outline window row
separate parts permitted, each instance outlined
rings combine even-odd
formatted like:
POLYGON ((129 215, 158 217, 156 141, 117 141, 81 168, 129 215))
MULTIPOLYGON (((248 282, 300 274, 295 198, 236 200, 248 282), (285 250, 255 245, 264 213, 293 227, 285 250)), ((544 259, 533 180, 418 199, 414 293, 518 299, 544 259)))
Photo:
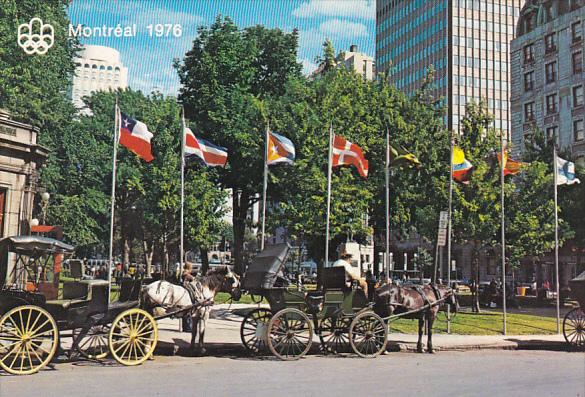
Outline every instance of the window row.
POLYGON ((498 41, 486 40, 475 39, 466 37, 453 36, 453 45, 458 46, 463 46, 467 48, 474 49, 478 49, 492 51, 498 51, 507 52, 509 47, 508 43, 498 41))
POLYGON ((456 26, 484 31, 491 32, 499 33, 503 33, 514 34, 514 27, 505 23, 493 22, 487 21, 483 19, 481 20, 462 17, 453 17, 453 25, 456 26))
POLYGON ((506 72, 508 69, 508 61, 501 61, 482 59, 471 57, 457 56, 453 56, 453 64, 456 65, 465 67, 486 69, 498 71, 502 71, 506 72))
POLYGON ((454 75, 454 84, 466 87, 473 87, 483 89, 488 89, 497 91, 502 90, 507 91, 508 87, 507 82, 499 80, 495 80, 483 78, 474 77, 470 76, 464 76, 454 75))
MULTIPOLYGON (((557 65, 557 61, 553 61, 545 64, 545 80, 547 84, 554 83, 558 78, 557 65)), ((572 74, 579 74, 583 72, 583 55, 582 51, 577 51, 572 54, 572 74)), ((535 72, 532 70, 524 73, 524 89, 526 92, 531 91, 535 88, 535 72)))
POLYGON ((513 15, 514 17, 518 17, 520 13, 519 7, 509 6, 504 5, 506 4, 493 4, 493 1, 481 0, 454 0, 454 6, 467 9, 468 10, 474 10, 486 12, 491 13, 498 13, 504 15, 513 15))
MULTIPOLYGON (((546 95, 545 99, 546 111, 546 115, 553 115, 558 113, 559 109, 559 97, 557 93, 553 93, 546 95)), ((579 85, 572 88, 572 104, 573 108, 580 107, 585 104, 584 99, 584 90, 583 85, 579 85)), ((535 120, 535 103, 536 102, 532 101, 524 104, 524 116, 525 122, 530 122, 535 120)))
MULTIPOLYGON (((548 34, 544 37, 545 51, 546 55, 557 51, 557 44, 558 40, 556 31, 548 34)), ((583 37, 583 29, 581 21, 577 21, 571 24, 571 39, 573 44, 581 42, 583 37)), ((525 63, 533 62, 535 58, 535 50, 534 43, 529 43, 524 46, 523 50, 525 63)))

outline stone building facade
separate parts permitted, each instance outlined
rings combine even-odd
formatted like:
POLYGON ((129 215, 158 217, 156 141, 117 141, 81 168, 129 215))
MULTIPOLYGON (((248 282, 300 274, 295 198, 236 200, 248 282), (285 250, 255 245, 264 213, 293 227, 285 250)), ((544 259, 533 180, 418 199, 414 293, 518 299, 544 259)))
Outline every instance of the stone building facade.
POLYGON ((8 112, 0 110, 0 238, 17 235, 28 234, 30 230, 30 222, 32 217, 35 193, 37 193, 40 168, 48 156, 48 151, 37 143, 38 130, 29 125, 11 120, 8 112))
POLYGON ((515 153, 522 153, 525 140, 536 129, 545 132, 550 139, 554 138, 561 149, 573 151, 575 159, 581 157, 580 161, 585 165, 585 109, 584 92, 585 88, 584 51, 585 0, 528 0, 522 10, 517 29, 517 35, 511 44, 512 82, 511 92, 512 136, 515 153))

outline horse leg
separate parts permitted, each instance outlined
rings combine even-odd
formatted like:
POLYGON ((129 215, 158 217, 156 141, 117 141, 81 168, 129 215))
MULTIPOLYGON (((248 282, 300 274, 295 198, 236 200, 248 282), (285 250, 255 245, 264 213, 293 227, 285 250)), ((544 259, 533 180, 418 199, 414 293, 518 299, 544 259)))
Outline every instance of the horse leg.
POLYGON ((192 316, 191 341, 190 348, 192 352, 195 352, 196 336, 199 328, 200 318, 198 314, 199 313, 197 313, 192 316))
POLYGON ((425 321, 424 317, 422 314, 418 319, 418 333, 417 352, 419 353, 423 353, 424 351, 423 345, 422 342, 423 332, 425 321))
POLYGON ((206 354, 206 350, 204 346, 204 336, 206 328, 206 324, 209 318, 209 311, 206 307, 206 309, 204 309, 204 313, 201 320, 199 330, 199 349, 201 354, 204 355, 206 354))
POLYGON ((430 310, 427 315, 427 332, 428 336, 427 347, 427 352, 433 355, 434 351, 432 343, 432 330, 434 321, 436 317, 436 313, 434 310, 430 310))

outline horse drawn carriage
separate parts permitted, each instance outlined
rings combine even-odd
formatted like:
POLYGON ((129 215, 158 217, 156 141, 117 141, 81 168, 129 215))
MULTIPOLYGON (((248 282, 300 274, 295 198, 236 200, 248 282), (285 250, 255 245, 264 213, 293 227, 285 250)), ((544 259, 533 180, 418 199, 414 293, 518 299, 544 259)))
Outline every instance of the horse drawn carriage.
POLYGON ((579 307, 574 308, 565 315, 563 322, 563 332, 566 342, 577 347, 585 347, 585 314, 584 310, 585 306, 585 271, 575 278, 569 281, 569 285, 571 290, 571 297, 579 302, 579 307))
POLYGON ((347 287, 345 269, 341 267, 325 268, 323 274, 323 289, 316 291, 307 291, 300 286, 291 286, 283 274, 286 258, 290 247, 286 244, 277 244, 266 249, 255 258, 249 267, 242 282, 243 288, 261 300, 265 298, 269 304, 269 308, 256 308, 245 316, 240 329, 241 340, 248 351, 252 353, 259 353, 268 348, 273 355, 284 360, 295 360, 304 356, 311 348, 314 334, 318 337, 323 351, 337 353, 350 350, 363 357, 376 357, 385 350, 387 342, 387 325, 381 317, 374 313, 363 291, 355 286, 347 287))
POLYGON ((58 350, 62 349, 62 339, 70 337, 72 341, 69 350, 69 357, 76 351, 89 358, 104 358, 110 352, 116 361, 124 365, 139 365, 152 356, 157 342, 157 324, 152 316, 139 308, 138 294, 123 292, 121 301, 111 302, 109 298, 110 286, 106 280, 84 279, 81 261, 70 261, 71 278, 62 281, 60 275, 64 256, 72 254, 75 248, 55 239, 33 236, 16 236, 0 239, 0 368, 12 374, 29 374, 39 371, 51 361, 58 350))

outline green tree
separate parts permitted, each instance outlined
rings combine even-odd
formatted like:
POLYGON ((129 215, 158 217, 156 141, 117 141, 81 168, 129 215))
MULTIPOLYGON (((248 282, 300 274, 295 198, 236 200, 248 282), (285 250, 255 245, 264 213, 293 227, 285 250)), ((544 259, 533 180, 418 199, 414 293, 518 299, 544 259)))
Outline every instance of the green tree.
POLYGON ((217 180, 221 187, 233 189, 232 207, 233 211, 234 257, 237 269, 242 272, 244 238, 247 214, 257 200, 262 184, 264 133, 268 119, 271 100, 283 94, 287 81, 300 76, 301 67, 296 60, 298 41, 298 32, 286 33, 278 29, 269 29, 259 26, 239 30, 231 19, 218 16, 210 27, 201 27, 191 49, 177 66, 182 87, 179 96, 185 107, 187 115, 195 124, 200 134, 228 149, 229 165, 224 169, 219 171, 217 180))

